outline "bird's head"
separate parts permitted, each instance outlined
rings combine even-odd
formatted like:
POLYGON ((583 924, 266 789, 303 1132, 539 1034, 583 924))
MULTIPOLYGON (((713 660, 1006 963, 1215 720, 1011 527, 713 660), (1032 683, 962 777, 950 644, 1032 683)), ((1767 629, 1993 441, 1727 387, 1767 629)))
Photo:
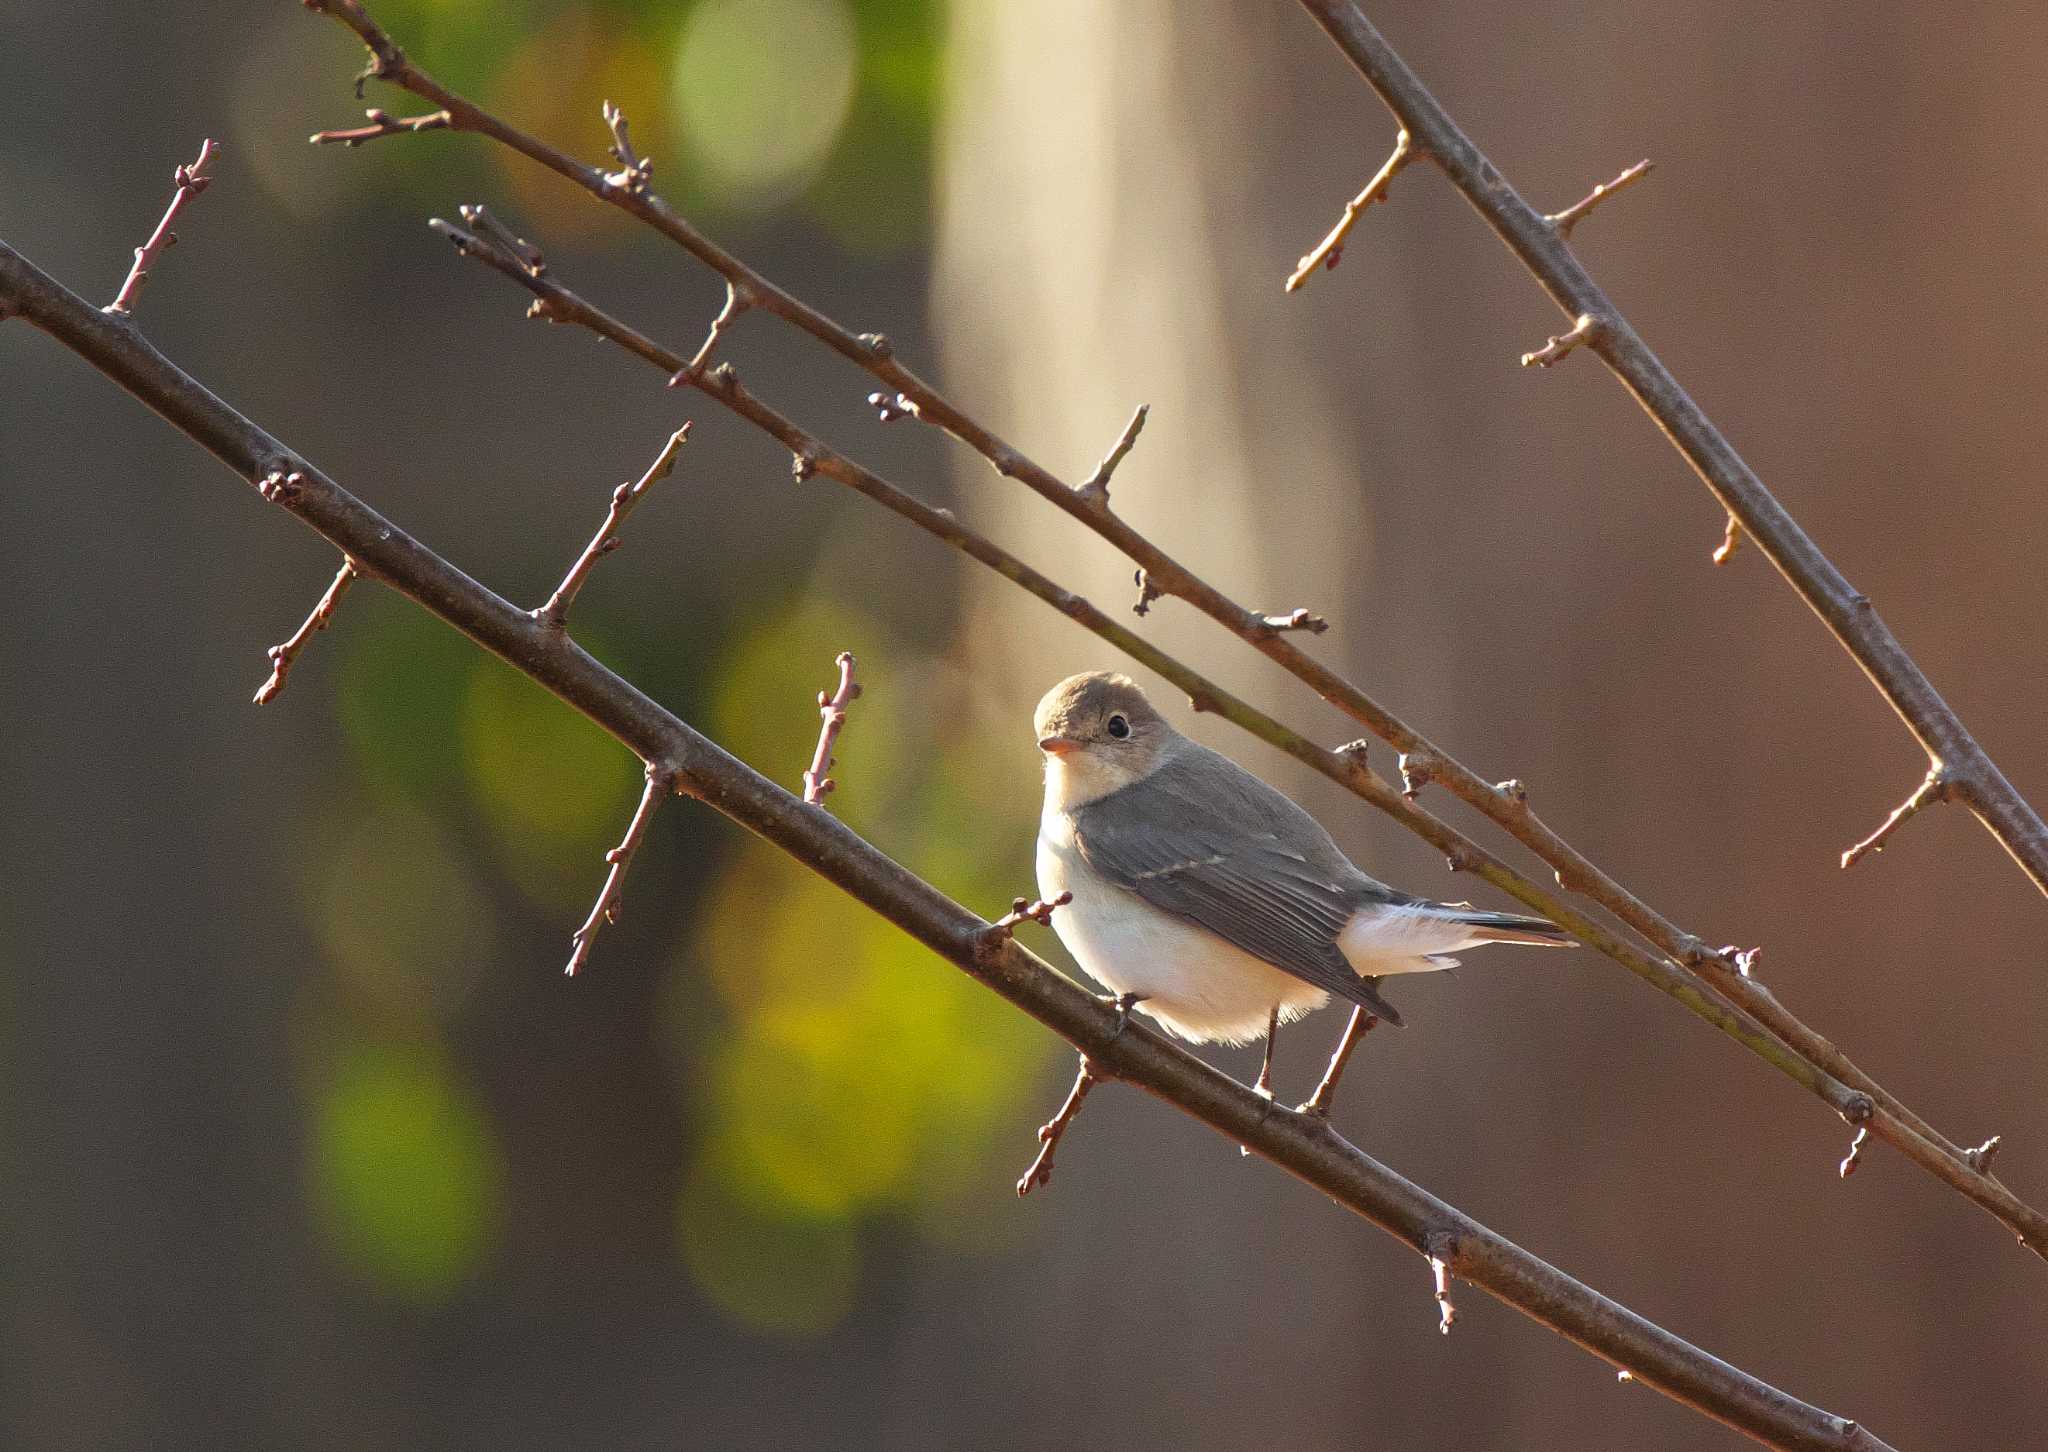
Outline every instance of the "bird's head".
POLYGON ((1037 742, 1046 759, 1049 789, 1054 799, 1066 807, 1078 806, 1141 779, 1155 769, 1179 737, 1132 680, 1119 674, 1097 672, 1072 676, 1052 688, 1039 702, 1033 721, 1037 742))

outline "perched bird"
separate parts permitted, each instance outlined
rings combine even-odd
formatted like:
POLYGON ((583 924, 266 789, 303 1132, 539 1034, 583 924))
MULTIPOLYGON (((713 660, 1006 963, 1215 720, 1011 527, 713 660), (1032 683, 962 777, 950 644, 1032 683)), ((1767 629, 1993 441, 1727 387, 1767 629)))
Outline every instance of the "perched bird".
POLYGON ((1184 737, 1156 711, 1136 684, 1120 674, 1094 673, 1068 677, 1043 696, 1034 715, 1037 741, 1046 761, 1046 787, 1037 848, 1037 875, 1042 900, 1072 895, 1050 918, 1055 931, 1081 967, 1112 992, 1125 1013, 1136 1007, 1184 1041, 1241 1044, 1267 1038, 1266 1085, 1276 1027, 1324 1006, 1332 993, 1397 1026, 1403 1017, 1378 991, 1381 977, 1454 967, 1458 950, 1492 942, 1574 946, 1564 932, 1546 919, 1429 901, 1394 889, 1359 871, 1308 812, 1228 759, 1184 737))

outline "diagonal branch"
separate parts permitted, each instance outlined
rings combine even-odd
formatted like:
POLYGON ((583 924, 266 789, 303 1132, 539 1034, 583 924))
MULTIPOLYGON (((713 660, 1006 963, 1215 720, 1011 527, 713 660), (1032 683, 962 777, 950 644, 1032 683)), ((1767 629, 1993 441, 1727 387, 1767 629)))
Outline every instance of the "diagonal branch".
MULTIPOLYGON (((1959 1147, 1938 1135, 1735 967, 1734 960, 1652 911, 1481 775, 1464 766, 1247 608, 1194 574, 1111 511, 1106 501, 1069 486, 961 410, 901 363, 883 335, 852 333, 717 246, 651 191, 615 187, 602 174, 449 91, 413 64, 370 17, 360 0, 304 0, 347 25, 372 52, 369 73, 449 109, 461 127, 495 139, 651 226, 726 280, 728 313, 740 302, 761 306, 863 368, 887 386, 891 401, 960 439, 1005 476, 1016 478, 1119 549, 1137 565, 1140 616, 1164 595, 1176 595, 1246 641, 1400 751, 1439 762, 1444 786, 1530 847, 1574 890, 1585 892, 1679 964, 1675 973, 1640 956, 1620 961, 1666 991, 1691 983, 1679 997, 1698 1013, 1713 995, 1690 977, 1696 973, 1811 1064, 1878 1101, 1878 1132, 2038 1245, 2048 1245, 2048 1223, 1965 1163, 1959 1147)), ((645 338, 583 305, 581 321, 652 362, 667 359, 673 382, 707 387, 701 363, 719 327, 690 366, 645 338)), ((791 445, 796 478, 816 472, 819 445, 772 414, 786 431, 754 419, 791 445)), ((917 515, 863 481, 881 482, 839 456, 838 478, 931 530, 935 522, 917 515)), ((529 265, 507 273, 536 293, 536 310, 568 305, 574 295, 549 291, 529 265)), ((1518 876, 1493 879, 1525 903, 1558 919, 1547 898, 1518 876)), ((1445 849, 1455 863, 1477 860, 1462 837, 1445 849)), ((983 562, 1016 580, 1012 560, 976 554, 983 562)), ((1040 597, 1064 611, 1066 593, 1048 582, 1040 597)), ((1111 641, 1143 661, 1127 630, 1111 641)), ((1317 767, 1321 747, 1305 742, 1300 757, 1317 767)), ((1444 842, 1411 821, 1410 826, 1441 847, 1444 842)), ((934 531, 964 550, 956 532, 934 531)), ((744 396, 734 383, 731 406, 744 396)))
MULTIPOLYGON (((1185 691, 1200 708, 1215 712, 1359 796, 1435 846, 1455 865, 1485 878, 1728 1034, 1818 1096, 1853 1124, 1871 1123, 1872 1132, 2007 1225, 2030 1248, 2048 1257, 2048 1218, 2025 1204, 1851 1062, 1836 1046, 1789 1013, 1769 990, 1743 972, 1731 951, 1716 952, 1649 908, 1574 849, 1536 816, 1520 783, 1488 783, 1270 630, 1251 638, 1285 646, 1303 678, 1401 749, 1405 785, 1437 780, 1511 830, 1557 870, 1561 885, 1593 897, 1672 955, 1669 959, 1648 956, 1510 868, 1373 773, 1354 749, 1328 750, 1245 703, 964 525, 949 511, 932 508, 822 442, 745 390, 729 365, 682 380, 750 421, 791 450, 800 478, 819 473, 853 489, 989 567, 1185 691)), ((437 218, 431 225, 468 255, 522 284, 548 320, 585 327, 675 377, 679 356, 574 294, 553 275, 537 275, 477 236, 437 218)))
MULTIPOLYGON (((1142 615, 1154 600, 1172 593, 1232 631, 1398 750, 1436 760, 1445 787, 1507 830, 1551 866, 1562 883, 1591 897, 1671 957, 1670 965, 1635 955, 1616 959, 1721 1027, 1758 1022, 1829 1082, 1848 1085, 1877 1102, 1876 1133, 2012 1227, 2025 1243, 2048 1247, 2048 1221, 1965 1161, 1960 1147, 1942 1137, 1737 969, 1733 960, 1648 908, 1482 775, 1462 765, 1348 681, 1173 559, 1097 500, 1069 486, 965 413, 901 363, 883 335, 852 333, 717 246, 651 191, 616 187, 605 176, 449 91, 410 62, 356 0, 305 0, 309 8, 331 15, 356 33, 373 54, 369 72, 449 110, 458 127, 491 137, 651 226, 728 281, 728 310, 736 295, 797 327, 875 376, 904 407, 975 449, 1003 476, 1017 478, 1136 562, 1142 615), (1731 1020, 1712 998, 1716 991, 1739 1006, 1731 1020)), ((1021 583, 1010 557, 978 552, 937 524, 865 484, 875 478, 840 458, 836 476, 1021 583)), ((1431 817, 1406 822, 1460 864, 1480 861, 1466 843, 1431 817)), ((1491 879, 1526 904, 1559 920, 1559 909, 1523 879, 1501 868, 1491 879)), ((818 470, 815 442, 791 426, 776 436, 791 444, 795 476, 804 479, 818 470)), ((682 359, 622 327, 608 337, 677 373, 682 359)), ((1106 620, 1097 632, 1147 665, 1143 642, 1106 620)), ((1819 1082, 1737 1032, 1737 1037, 1810 1088, 1819 1082)), ((536 292, 537 310, 554 305, 529 268, 510 274, 536 292)), ((1274 741, 1326 773, 1322 748, 1303 741, 1300 749, 1274 741)), ((1067 593, 1046 580, 1040 598, 1069 614, 1067 593)), ((678 381, 705 388, 701 367, 678 381)), ((1597 947, 1617 940, 1578 933, 1581 941, 1597 947)), ((1161 672, 1185 687, 1188 676, 1161 672)), ((745 396, 734 384, 733 407, 745 396)))
POLYGON ((0 308, 24 317, 144 402, 245 480, 296 471, 301 487, 275 501, 383 581, 549 689, 642 757, 676 772, 674 785, 784 850, 1052 1029, 1116 1078, 1134 1083, 1263 1156, 1422 1253, 1445 1260, 1446 1273, 1481 1288, 1669 1396, 1772 1447, 1883 1452, 1886 1445, 1858 1425, 1793 1398, 1591 1290, 1388 1169, 1315 1119, 1283 1110, 1142 1027, 1118 1032, 1118 1014, 1011 940, 991 939, 991 926, 883 854, 827 813, 816 812, 733 757, 557 632, 485 589, 225 403, 135 333, 100 314, 4 244, 0 244, 0 308))
POLYGON ((1671 440, 1723 507, 1825 624, 1897 713, 1933 763, 1946 772, 1954 799, 1963 800, 2041 891, 2048 894, 2048 825, 2009 782, 1884 622, 1866 595, 1855 589, 1764 484, 1599 287, 1548 219, 1521 198, 1351 0, 1300 0, 1425 153, 1517 256, 1561 309, 1575 319, 1600 318, 1598 336, 1585 340, 1671 440))

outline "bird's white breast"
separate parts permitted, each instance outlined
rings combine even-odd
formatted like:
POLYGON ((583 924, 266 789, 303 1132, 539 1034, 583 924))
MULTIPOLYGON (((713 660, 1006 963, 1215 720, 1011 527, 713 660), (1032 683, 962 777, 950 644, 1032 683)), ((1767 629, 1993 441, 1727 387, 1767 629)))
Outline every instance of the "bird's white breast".
POLYGON ((1072 818, 1049 797, 1036 846, 1040 897, 1050 900, 1067 891, 1073 901, 1052 913, 1052 927, 1081 967, 1113 993, 1141 995, 1140 1009, 1177 1036, 1195 1042, 1243 1043, 1262 1037, 1276 1004, 1287 1022, 1324 1005, 1328 995, 1189 922, 1166 913, 1106 879, 1088 865, 1075 844, 1072 818))

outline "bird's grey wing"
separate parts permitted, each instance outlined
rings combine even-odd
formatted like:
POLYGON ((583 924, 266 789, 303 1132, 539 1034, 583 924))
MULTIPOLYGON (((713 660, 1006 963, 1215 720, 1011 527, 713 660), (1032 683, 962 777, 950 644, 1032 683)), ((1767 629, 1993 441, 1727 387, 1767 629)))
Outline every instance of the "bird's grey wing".
POLYGON ((1086 862, 1104 877, 1157 908, 1198 925, 1245 952, 1398 1025, 1401 1015, 1346 961, 1336 942, 1353 915, 1371 901, 1385 901, 1362 874, 1329 872, 1304 860, 1271 833, 1252 833, 1195 803, 1130 800, 1128 794, 1155 791, 1158 773, 1074 813, 1075 841, 1086 862))

